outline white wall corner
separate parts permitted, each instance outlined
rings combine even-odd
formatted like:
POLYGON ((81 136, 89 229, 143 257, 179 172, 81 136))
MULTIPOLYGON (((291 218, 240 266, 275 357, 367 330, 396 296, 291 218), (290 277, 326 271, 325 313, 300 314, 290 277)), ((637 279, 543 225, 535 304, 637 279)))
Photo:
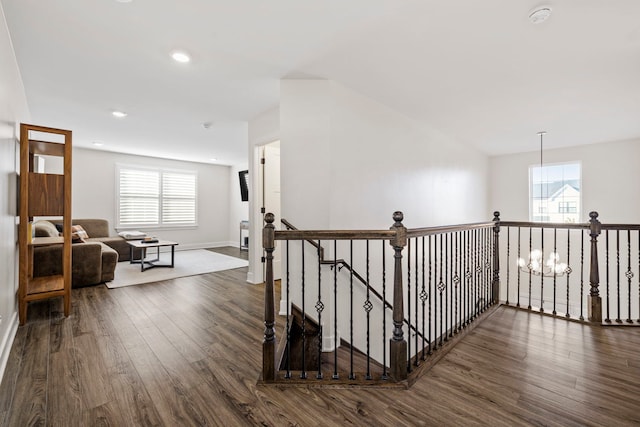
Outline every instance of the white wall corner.
MULTIPOLYGON (((279 315, 284 316, 288 315, 287 314, 287 303, 286 299, 284 300, 280 300, 280 304, 279 315)), ((289 313, 291 312, 289 306, 289 313)))
POLYGON ((0 382, 2 381, 6 367, 7 366, 10 353, 17 332, 18 326, 18 312, 14 311, 12 316, 9 320, 9 324, 6 330, 6 334, 2 338, 0 342, 0 382))
POLYGON ((336 340, 337 342, 337 347, 340 347, 340 343, 341 339, 340 331, 337 331, 336 336, 332 335, 324 335, 323 333, 323 340, 322 351, 325 352, 331 352, 335 350, 336 348, 336 340))

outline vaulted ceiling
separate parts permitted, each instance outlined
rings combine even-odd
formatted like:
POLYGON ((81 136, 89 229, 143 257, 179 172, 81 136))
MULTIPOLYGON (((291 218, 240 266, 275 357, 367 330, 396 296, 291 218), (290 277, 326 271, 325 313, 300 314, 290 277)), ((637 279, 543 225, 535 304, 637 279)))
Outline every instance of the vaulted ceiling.
POLYGON ((232 0, 1 0, 19 65, 34 123, 74 130, 74 145, 115 151, 224 164, 246 163, 248 121, 263 111, 278 105, 280 78, 319 78, 335 80, 416 120, 427 123, 491 155, 534 150, 538 147, 537 131, 546 129, 545 145, 550 148, 640 137, 640 0, 557 0, 548 2, 553 14, 543 23, 531 24, 529 14, 541 3, 529 0, 457 0, 321 0, 232 0), (193 60, 186 64, 174 62, 169 55, 176 49, 187 51, 193 60), (117 109, 129 114, 120 120, 110 114, 117 109))

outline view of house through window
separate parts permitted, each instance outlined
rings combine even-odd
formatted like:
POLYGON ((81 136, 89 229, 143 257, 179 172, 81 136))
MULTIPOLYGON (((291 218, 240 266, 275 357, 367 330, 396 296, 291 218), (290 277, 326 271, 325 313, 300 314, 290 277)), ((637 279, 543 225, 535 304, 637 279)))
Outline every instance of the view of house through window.
POLYGON ((581 202, 581 168, 580 163, 568 163, 543 166, 530 166, 530 220, 537 222, 580 222, 581 202))
POLYGON ((116 169, 117 195, 117 228, 146 227, 153 227, 196 226, 196 194, 197 176, 195 172, 170 170, 132 166, 118 165, 116 169))

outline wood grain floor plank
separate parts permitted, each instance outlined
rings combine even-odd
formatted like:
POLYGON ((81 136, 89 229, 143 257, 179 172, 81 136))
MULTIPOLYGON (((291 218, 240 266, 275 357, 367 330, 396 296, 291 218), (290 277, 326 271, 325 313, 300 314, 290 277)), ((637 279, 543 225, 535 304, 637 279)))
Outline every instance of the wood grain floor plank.
POLYGON ((0 412, 6 415, 11 407, 16 385, 19 380, 20 367, 22 362, 25 347, 27 340, 28 327, 24 326, 18 329, 11 349, 9 355, 0 387, 0 412))
POLYGON ((28 328, 24 351, 19 369, 18 378, 14 393, 12 406, 6 421, 8 426, 45 425, 47 413, 47 380, 49 360, 49 320, 40 319, 22 327, 28 328))
POLYGON ((68 418, 77 419, 84 409, 78 367, 76 351, 73 334, 72 321, 63 317, 52 319, 50 326, 50 357, 47 387, 47 424, 53 426, 68 426, 68 418), (65 393, 59 393, 62 389, 65 393))
POLYGON ((640 328, 618 328, 596 327, 502 307, 467 336, 408 390, 380 389, 328 389, 267 386, 256 384, 261 368, 261 345, 263 330, 263 286, 246 284, 246 268, 111 290, 101 286, 73 290, 72 315, 66 319, 61 315, 62 301, 53 300, 31 304, 27 325, 19 328, 0 389, 0 426, 43 425, 137 425, 152 426, 201 425, 408 426, 541 425, 547 426, 596 425, 640 425, 640 328))

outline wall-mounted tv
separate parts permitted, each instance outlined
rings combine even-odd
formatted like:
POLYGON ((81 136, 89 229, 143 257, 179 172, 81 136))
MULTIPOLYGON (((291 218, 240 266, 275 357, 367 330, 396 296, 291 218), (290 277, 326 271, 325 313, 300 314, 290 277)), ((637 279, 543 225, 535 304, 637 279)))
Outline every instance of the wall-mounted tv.
POLYGON ((245 171, 239 171, 239 179, 241 196, 241 200, 244 201, 248 201, 249 199, 248 174, 248 170, 243 170, 245 171))

